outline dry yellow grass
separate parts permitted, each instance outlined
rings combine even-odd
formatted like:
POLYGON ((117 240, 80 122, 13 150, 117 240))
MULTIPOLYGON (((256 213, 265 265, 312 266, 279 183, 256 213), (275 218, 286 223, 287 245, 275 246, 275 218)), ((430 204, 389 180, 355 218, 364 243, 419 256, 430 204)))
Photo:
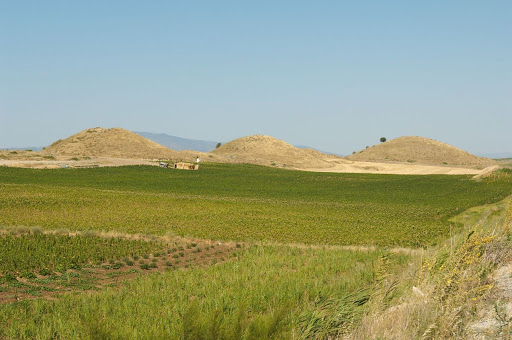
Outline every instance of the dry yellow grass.
POLYGON ((377 162, 402 162, 416 164, 457 166, 483 168, 497 164, 496 161, 487 158, 479 157, 445 143, 422 137, 409 136, 394 139, 390 141, 376 145, 349 156, 347 158, 354 161, 377 162))
POLYGON ((406 284, 406 291, 397 304, 383 310, 376 304, 352 333, 345 337, 348 339, 512 339, 512 281, 510 274, 512 269, 510 245, 510 229, 512 218, 512 205, 510 198, 498 203, 470 209, 459 216, 458 220, 468 224, 468 228, 461 233, 455 235, 438 248, 429 250, 424 254, 414 257, 409 269, 395 280, 406 284))
POLYGON ((339 163, 346 162, 340 157, 331 155, 327 155, 311 149, 301 149, 293 146, 281 140, 269 136, 261 135, 253 135, 244 137, 228 142, 210 153, 214 155, 223 156, 227 162, 240 163, 247 163, 271 166, 276 166, 294 168, 327 168, 333 166, 333 159, 339 163))
POLYGON ((247 136, 231 141, 209 153, 205 153, 191 150, 179 151, 172 150, 129 131, 119 128, 108 129, 100 128, 92 128, 81 132, 63 140, 59 140, 41 152, 15 151, 0 151, 0 166, 47 168, 58 168, 65 164, 72 167, 81 166, 114 166, 140 164, 157 164, 150 160, 163 160, 193 162, 200 156, 201 161, 221 163, 244 163, 320 172, 404 174, 464 174, 483 175, 495 170, 497 163, 493 160, 477 157, 447 144, 420 137, 403 137, 369 148, 347 158, 326 154, 310 149, 301 149, 273 137, 262 135, 247 136))
POLYGON ((123 158, 153 159, 158 158, 177 158, 177 152, 122 128, 117 128, 107 129, 99 127, 85 130, 67 138, 56 142, 43 151, 43 153, 51 155, 85 156, 123 158))
MULTIPOLYGON (((116 162, 115 159, 128 159, 137 160, 160 159, 176 161, 195 161, 197 157, 215 162, 223 162, 223 158, 215 155, 189 150, 178 151, 170 149, 130 131, 120 128, 113 128, 109 129, 98 127, 96 128, 88 129, 71 136, 63 140, 58 140, 41 152, 36 154, 44 159, 51 156, 59 160, 69 157, 93 157, 93 163, 97 163, 109 165, 122 165, 131 164, 134 162, 116 162)), ((12 157, 3 157, 6 159, 12 159, 12 157)), ((143 162, 140 164, 147 164, 143 162)))

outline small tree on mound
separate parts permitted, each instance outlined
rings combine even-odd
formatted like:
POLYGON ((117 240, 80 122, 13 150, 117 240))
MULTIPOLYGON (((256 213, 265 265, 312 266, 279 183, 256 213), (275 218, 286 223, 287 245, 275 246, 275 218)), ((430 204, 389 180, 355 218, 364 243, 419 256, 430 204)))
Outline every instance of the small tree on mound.
POLYGON ((387 139, 385 137, 381 137, 380 140, 381 144, 382 143, 386 142, 387 139))
POLYGON ((218 148, 222 145, 221 144, 220 142, 216 144, 216 148, 218 148))

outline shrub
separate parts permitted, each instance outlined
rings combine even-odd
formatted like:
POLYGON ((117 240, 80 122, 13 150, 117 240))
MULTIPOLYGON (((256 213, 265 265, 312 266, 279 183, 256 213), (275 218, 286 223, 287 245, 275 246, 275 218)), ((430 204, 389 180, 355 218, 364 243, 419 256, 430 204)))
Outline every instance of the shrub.
POLYGON ((39 275, 46 276, 52 275, 54 273, 48 269, 44 268, 43 268, 39 270, 39 275))
POLYGON ((12 283, 17 282, 17 281, 16 277, 12 274, 8 273, 10 274, 6 274, 4 277, 0 277, 0 284, 3 283, 12 283))
POLYGON ((27 271, 20 273, 20 277, 29 279, 33 279, 37 277, 36 276, 33 272, 27 271))
POLYGON ((120 262, 116 262, 113 266, 112 264, 112 268, 115 269, 119 269, 123 267, 124 265, 120 262))

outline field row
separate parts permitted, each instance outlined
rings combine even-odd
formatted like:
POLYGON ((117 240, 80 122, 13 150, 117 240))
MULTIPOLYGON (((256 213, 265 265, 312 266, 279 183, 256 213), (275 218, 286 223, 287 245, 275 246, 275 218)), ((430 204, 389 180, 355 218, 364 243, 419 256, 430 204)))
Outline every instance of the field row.
POLYGON ((125 235, 124 237, 97 234, 92 232, 82 233, 62 231, 44 233, 38 228, 0 228, 0 304, 40 297, 49 298, 70 291, 96 290, 103 286, 116 282, 120 282, 133 276, 183 268, 191 268, 197 266, 207 266, 221 263, 236 256, 242 249, 242 245, 199 240, 191 240, 147 237, 125 235))
MULTIPOLYGON (((145 264, 149 258, 155 259, 172 260, 169 265, 180 263, 184 258, 193 253, 200 257, 201 253, 216 250, 215 253, 223 254, 235 245, 210 241, 197 240, 189 241, 179 238, 173 239, 150 236, 144 237, 140 235, 130 238, 131 235, 121 236, 115 236, 103 235, 90 231, 83 233, 60 230, 48 233, 43 231, 39 228, 0 228, 0 279, 7 274, 28 278, 35 277, 36 273, 40 275, 52 275, 55 271, 63 273, 70 269, 78 270, 84 267, 102 266, 107 269, 117 269, 126 265, 131 266, 137 261, 145 264)), ((240 243, 236 245, 236 249, 241 247, 240 243)))

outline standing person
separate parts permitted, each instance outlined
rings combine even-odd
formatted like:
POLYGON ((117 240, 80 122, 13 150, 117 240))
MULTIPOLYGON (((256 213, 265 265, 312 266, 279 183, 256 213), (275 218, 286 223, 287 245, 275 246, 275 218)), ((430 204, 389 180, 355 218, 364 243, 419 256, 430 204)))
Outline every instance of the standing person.
POLYGON ((199 163, 200 161, 199 155, 198 157, 197 155, 196 163, 199 163))

